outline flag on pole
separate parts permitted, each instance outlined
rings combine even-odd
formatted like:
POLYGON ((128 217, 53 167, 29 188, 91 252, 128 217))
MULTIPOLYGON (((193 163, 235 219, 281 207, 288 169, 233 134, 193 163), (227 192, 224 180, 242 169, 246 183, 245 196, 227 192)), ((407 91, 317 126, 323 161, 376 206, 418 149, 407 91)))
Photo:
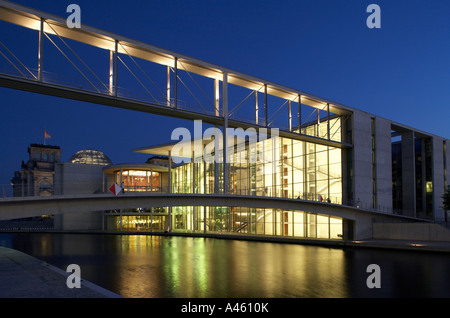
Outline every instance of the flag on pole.
POLYGON ((44 130, 44 145, 46 145, 46 139, 51 138, 51 137, 45 129, 44 130))

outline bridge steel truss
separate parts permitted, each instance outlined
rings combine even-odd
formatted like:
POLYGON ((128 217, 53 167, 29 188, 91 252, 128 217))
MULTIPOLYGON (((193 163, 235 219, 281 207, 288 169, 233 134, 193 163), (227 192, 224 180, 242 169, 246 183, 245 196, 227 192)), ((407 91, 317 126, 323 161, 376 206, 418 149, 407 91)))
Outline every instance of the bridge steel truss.
MULTIPOLYGON (((64 18, 6 1, 0 0, 0 20, 36 31, 38 42, 36 65, 25 65, 0 37, 0 59, 13 68, 13 72, 7 72, 0 68, 0 86, 10 88, 143 112, 191 120, 200 120, 223 128, 223 139, 227 140, 226 128, 230 127, 279 128, 279 136, 321 144, 339 148, 352 148, 351 141, 343 139, 333 140, 330 130, 330 116, 341 116, 345 121, 350 118, 354 110, 346 106, 336 103, 284 86, 148 44, 84 25, 79 28, 69 28, 64 18), (50 42, 82 76, 89 83, 88 88, 75 85, 56 83, 45 76, 46 60, 45 41, 50 42), (95 48, 109 51, 109 74, 97 75, 85 60, 81 59, 82 52, 77 52, 67 42, 74 41, 95 48), (151 84, 156 84, 138 62, 151 62, 166 69, 165 87, 156 89, 161 97, 157 98, 150 93, 149 87, 131 69, 125 62, 126 56, 151 84), (138 98, 130 98, 121 94, 121 75, 118 67, 122 64, 152 98, 150 101, 138 98), (232 85, 244 88, 250 92, 239 104, 229 106, 229 90, 232 85), (327 122, 326 133, 313 135, 303 133, 301 128, 307 124, 312 115, 317 117, 311 121, 319 126, 320 122, 327 122), (207 98, 211 105, 204 107, 179 75, 182 71, 207 98), (182 85, 200 105, 200 109, 182 103, 179 94, 182 85), (234 117, 235 112, 244 105, 248 105, 254 99, 249 111, 252 117, 242 120, 234 117), (214 82, 208 96, 193 76, 210 79, 214 82), (282 105, 269 115, 271 108, 268 101, 271 96, 281 99, 282 105), (287 111, 286 122, 277 127, 274 120, 282 113, 287 111), (307 119, 301 117, 305 107, 311 112, 307 119), (263 103, 259 106, 261 97, 263 103), (71 59, 69 53, 75 57, 71 59)), ((345 134, 341 124, 341 136, 345 134)), ((26 50, 26 44, 20 48, 26 50)), ((229 175, 224 171, 225 178, 229 175)))

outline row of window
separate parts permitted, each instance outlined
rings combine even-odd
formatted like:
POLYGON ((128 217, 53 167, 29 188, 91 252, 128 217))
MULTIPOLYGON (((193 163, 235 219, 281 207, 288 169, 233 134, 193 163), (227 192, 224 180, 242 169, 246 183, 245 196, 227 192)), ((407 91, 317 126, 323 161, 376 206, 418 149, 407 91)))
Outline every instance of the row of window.
POLYGON ((113 213, 107 213, 107 230, 124 231, 166 231, 170 229, 174 231, 228 233, 237 233, 253 235, 264 235, 309 238, 334 239, 343 239, 343 220, 340 218, 299 211, 236 207, 172 207, 169 223, 169 208, 139 209, 133 212, 113 213))

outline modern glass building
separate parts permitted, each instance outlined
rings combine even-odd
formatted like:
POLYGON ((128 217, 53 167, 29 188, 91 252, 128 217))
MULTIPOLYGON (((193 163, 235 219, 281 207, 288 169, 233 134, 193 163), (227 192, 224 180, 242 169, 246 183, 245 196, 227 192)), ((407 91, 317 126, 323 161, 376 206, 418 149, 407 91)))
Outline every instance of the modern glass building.
MULTIPOLYGON (((232 163, 228 163, 228 194, 240 196, 257 196, 318 201, 342 205, 342 176, 341 149, 285 138, 268 138, 252 147, 247 141, 241 151, 234 151, 232 163), (252 163, 250 148, 262 155, 252 163)), ((296 210, 241 207, 211 206, 181 206, 177 207, 146 207, 122 211, 107 211, 107 229, 125 231, 164 231, 168 230, 177 231, 224 233, 241 233, 259 235, 271 235, 314 238, 343 239, 343 222, 342 218, 296 210)), ((141 165, 133 164, 104 167, 104 172, 109 175, 108 185, 112 180, 118 184, 124 184, 126 193, 146 191, 151 192, 166 192, 181 194, 205 194, 224 193, 223 163, 207 163, 199 158, 189 158, 187 162, 171 166, 169 179, 168 157, 165 164, 158 167, 151 164, 141 165), (165 182, 161 182, 162 178, 171 180, 170 184, 162 187, 165 182)), ((157 148, 152 149, 157 152, 157 148)))
MULTIPOLYGON (((72 195, 108 194, 111 185, 117 184, 125 188, 120 193, 130 199, 104 200, 113 207, 100 211, 103 219, 99 228, 107 230, 221 233, 326 239, 361 239, 377 237, 376 231, 383 224, 439 224, 447 221, 447 212, 442 209, 442 197, 449 183, 450 148, 447 139, 329 100, 283 85, 115 34, 84 25, 82 29, 68 28, 65 19, 38 10, 4 2, 0 6, 0 20, 27 28, 39 34, 39 38, 56 37, 68 44, 75 42, 84 44, 109 62, 109 72, 103 72, 98 86, 89 80, 85 85, 66 83, 47 76, 46 68, 53 59, 44 57, 43 40, 38 43, 39 60, 37 73, 33 74, 36 65, 18 73, 12 58, 3 62, 7 66, 0 74, 1 86, 125 109, 138 112, 187 120, 194 123, 194 138, 133 150, 155 156, 148 162, 111 164, 106 156, 97 157, 84 153, 75 155, 70 163, 55 165, 55 185, 51 190, 48 183, 42 183, 42 193, 72 195), (145 84, 136 77, 133 69, 149 79, 158 76, 153 85, 145 84), (197 121, 210 125, 208 134, 202 128, 198 136, 197 121), (123 57, 131 62, 119 71, 119 62, 124 63, 123 57), (132 75, 137 81, 122 80, 132 75), (93 160, 83 161, 87 156, 93 160)), ((25 170, 16 176, 15 193, 31 196, 31 173, 25 170)), ((92 228, 93 218, 82 216, 66 224, 80 228, 92 228)), ((62 79, 67 75, 65 69, 59 68, 62 79)), ((85 64, 97 62, 88 56, 85 64)), ((184 126, 181 131, 191 131, 184 126)))
MULTIPOLYGON (((387 222, 412 222, 421 221, 441 223, 445 220, 445 214, 441 207, 441 196, 447 184, 446 175, 447 156, 446 139, 406 129, 384 119, 367 114, 357 113, 350 117, 334 116, 328 124, 327 120, 301 128, 304 134, 311 137, 320 135, 324 131, 337 142, 341 143, 345 134, 352 147, 335 147, 322 141, 329 140, 327 135, 315 142, 279 136, 264 138, 252 144, 248 135, 229 147, 229 162, 206 162, 205 157, 207 146, 215 143, 209 139, 203 142, 199 156, 194 150, 174 164, 171 154, 177 143, 141 148, 134 151, 165 156, 164 165, 129 166, 105 167, 105 184, 125 182, 125 195, 138 191, 162 192, 180 195, 185 194, 211 195, 218 194, 237 197, 258 197, 294 200, 332 208, 343 207, 364 211, 366 217, 355 218, 353 210, 345 215, 321 213, 302 207, 287 209, 265 207, 263 201, 259 207, 239 206, 185 206, 145 207, 134 209, 109 211, 105 213, 106 229, 118 231, 139 231, 154 232, 161 231, 260 235, 337 240, 350 239, 372 230, 373 222, 386 222, 382 217, 389 216, 394 217, 387 222)), ((194 139, 188 149, 196 149, 194 139)), ((223 149, 219 148, 219 158, 223 157, 223 149)), ((215 147, 211 153, 216 158, 215 147)))

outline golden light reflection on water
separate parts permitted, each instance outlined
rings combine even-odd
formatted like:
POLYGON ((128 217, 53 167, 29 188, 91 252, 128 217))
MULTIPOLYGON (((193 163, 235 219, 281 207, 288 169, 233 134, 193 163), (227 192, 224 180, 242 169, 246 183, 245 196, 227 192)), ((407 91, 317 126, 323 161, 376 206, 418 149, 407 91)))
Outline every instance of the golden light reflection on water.
POLYGON ((330 248, 315 246, 205 238, 135 235, 109 235, 22 233, 18 234, 0 234, 0 245, 22 251, 65 270, 69 264, 80 264, 82 278, 128 298, 164 298, 175 297, 198 298, 205 297, 232 298, 251 297, 266 298, 315 297, 319 298, 378 297, 450 297, 450 272, 446 270, 450 265, 450 257, 445 254, 429 254, 421 258, 421 252, 380 250, 357 248, 330 248), (378 264, 382 270, 382 289, 369 289, 366 284, 368 264, 378 264))
POLYGON ((120 293, 126 297, 347 297, 345 289, 336 288, 336 282, 345 281, 345 276, 343 251, 338 249, 319 248, 308 246, 198 238, 145 236, 130 236, 121 238, 122 259, 121 267, 125 269, 120 275, 118 286, 120 293), (312 291, 320 289, 320 296, 312 291))

